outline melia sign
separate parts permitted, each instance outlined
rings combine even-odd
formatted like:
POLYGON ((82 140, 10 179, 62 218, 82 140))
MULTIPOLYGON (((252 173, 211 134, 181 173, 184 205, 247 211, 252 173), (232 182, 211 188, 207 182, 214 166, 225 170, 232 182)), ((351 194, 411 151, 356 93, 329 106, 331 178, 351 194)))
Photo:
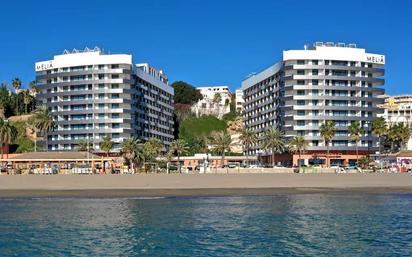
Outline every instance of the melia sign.
POLYGON ((385 56, 383 55, 371 54, 367 54, 366 57, 366 61, 369 62, 379 64, 385 64, 385 56))
POLYGON ((53 62, 51 61, 47 61, 43 62, 39 62, 35 64, 35 71, 41 71, 53 68, 53 62))

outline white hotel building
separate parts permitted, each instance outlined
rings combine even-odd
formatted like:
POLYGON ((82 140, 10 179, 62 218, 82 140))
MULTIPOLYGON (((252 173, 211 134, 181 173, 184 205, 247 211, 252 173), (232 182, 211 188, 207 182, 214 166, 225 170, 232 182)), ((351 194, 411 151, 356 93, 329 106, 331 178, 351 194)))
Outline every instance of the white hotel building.
POLYGON ((48 133, 47 150, 75 150, 80 140, 86 140, 92 143, 95 151, 99 151, 99 144, 104 136, 109 135, 115 143, 113 151, 118 151, 123 140, 134 136, 144 141, 152 137, 157 138, 168 146, 173 139, 173 88, 168 85, 168 80, 163 71, 155 69, 147 64, 133 64, 131 55, 123 54, 104 54, 99 48, 87 49, 83 51, 75 50, 71 52, 66 51, 61 55, 54 56, 53 60, 39 62, 35 63, 36 77, 40 92, 37 96, 39 102, 45 105, 51 110, 56 126, 55 130, 48 133))
POLYGON ((223 115, 230 112, 230 104, 232 95, 228 86, 206 86, 202 87, 195 87, 202 95, 204 99, 200 100, 191 107, 192 112, 197 116, 208 115, 212 115, 222 119, 223 115), (216 95, 220 95, 220 101, 215 101, 216 95))
MULTIPOLYGON (((270 127, 276 127, 285 133, 285 138, 290 139, 295 136, 304 136, 307 143, 307 153, 304 157, 306 164, 315 163, 325 163, 326 157, 326 145, 320 134, 320 126, 329 119, 335 122, 337 131, 330 145, 331 154, 329 158, 332 164, 346 164, 354 161, 355 143, 351 141, 347 129, 352 121, 359 121, 366 131, 358 145, 360 154, 377 151, 377 139, 371 133, 371 121, 376 118, 379 111, 377 104, 382 103, 384 99, 377 97, 384 94, 384 79, 380 77, 384 75, 385 56, 378 54, 371 54, 353 44, 339 44, 317 42, 312 47, 301 50, 292 50, 284 51, 282 60, 259 73, 252 76, 242 82, 242 86, 245 102, 244 118, 246 127, 254 130, 261 135, 270 127)), ((295 155, 281 157, 279 161, 297 164, 297 159, 295 155)), ((249 154, 260 153, 262 149, 257 145, 249 154)))

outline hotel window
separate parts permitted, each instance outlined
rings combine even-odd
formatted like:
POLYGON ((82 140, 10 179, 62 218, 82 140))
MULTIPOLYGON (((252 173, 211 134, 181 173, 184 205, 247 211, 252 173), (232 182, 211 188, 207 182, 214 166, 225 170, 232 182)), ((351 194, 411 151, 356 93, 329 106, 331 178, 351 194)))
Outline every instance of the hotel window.
POLYGON ((99 109, 104 109, 105 105, 103 103, 99 103, 98 106, 99 109))
POLYGON ((99 119, 104 119, 105 118, 105 114, 103 113, 99 113, 98 116, 99 119))
POLYGON ((105 77, 105 75, 103 74, 99 74, 98 77, 99 80, 103 80, 105 77))
POLYGON ((348 142, 343 140, 335 140, 337 141, 332 141, 332 145, 335 146, 347 146, 348 142))
POLYGON ((319 115, 319 111, 317 110, 313 110, 312 113, 313 116, 318 116, 319 115))
POLYGON ((301 130, 298 130, 297 133, 298 136, 305 136, 305 131, 301 130))
POLYGON ((111 67, 113 69, 118 69, 119 67, 119 65, 117 64, 112 64, 111 67))
POLYGON ((297 70, 297 75, 305 75, 305 71, 303 70, 297 70))
POLYGON ((112 116, 113 119, 120 118, 120 114, 118 113, 113 113, 112 116))
POLYGON ((297 60, 297 64, 300 65, 304 65, 305 64, 305 60, 297 60))
POLYGON ((318 80, 312 80, 312 85, 313 85, 317 86, 318 84, 318 80))
POLYGON ((98 89, 104 89, 105 88, 105 84, 98 84, 98 89))
POLYGON ((339 130, 335 132, 335 136, 347 136, 348 134, 348 132, 347 131, 339 130))
POLYGON ((98 69, 100 70, 105 68, 105 65, 98 65, 98 69))
POLYGON ((312 71, 312 75, 318 75, 318 70, 314 69, 312 71))
POLYGON ((305 85, 305 81, 303 80, 297 80, 297 85, 305 85))
POLYGON ((113 79, 118 79, 119 78, 119 74, 112 74, 111 77, 113 79))
POLYGON ((312 65, 318 65, 318 60, 312 60, 312 65))
POLYGON ((298 96, 302 96, 305 95, 305 91, 303 90, 297 90, 297 94, 298 96))
POLYGON ((305 111, 303 110, 298 110, 297 113, 298 116, 304 116, 305 115, 305 111))
POLYGON ((305 121, 303 120, 298 120, 297 122, 297 126, 305 126, 305 121))
POLYGON ((118 89, 119 88, 119 84, 112 84, 111 87, 113 89, 118 89))
POLYGON ((319 125, 319 121, 317 120, 312 120, 312 126, 318 126, 319 125))
POLYGON ((318 104, 318 100, 312 100, 312 105, 317 106, 318 104))
POLYGON ((117 103, 113 103, 112 106, 113 110, 114 109, 120 108, 120 105, 117 103))
POLYGON ((319 145, 319 141, 315 140, 312 141, 312 146, 318 146, 319 145))
POLYGON ((312 95, 318 95, 319 93, 319 91, 317 90, 312 90, 312 95))
POLYGON ((117 129, 120 128, 120 123, 113 123, 112 126, 113 129, 117 129))
POLYGON ((297 100, 297 105, 301 106, 305 105, 305 101, 303 100, 297 100))

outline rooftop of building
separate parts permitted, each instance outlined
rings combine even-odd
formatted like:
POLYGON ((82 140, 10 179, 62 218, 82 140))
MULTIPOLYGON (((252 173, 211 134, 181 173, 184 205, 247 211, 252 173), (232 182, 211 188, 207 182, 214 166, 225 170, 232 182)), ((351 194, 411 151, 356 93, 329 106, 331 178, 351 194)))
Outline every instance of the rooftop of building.
POLYGON ((310 50, 314 50, 319 47, 333 47, 350 48, 358 48, 356 44, 354 43, 345 43, 337 42, 339 43, 331 42, 321 42, 319 41, 312 44, 305 44, 304 47, 305 51, 306 49, 310 50))

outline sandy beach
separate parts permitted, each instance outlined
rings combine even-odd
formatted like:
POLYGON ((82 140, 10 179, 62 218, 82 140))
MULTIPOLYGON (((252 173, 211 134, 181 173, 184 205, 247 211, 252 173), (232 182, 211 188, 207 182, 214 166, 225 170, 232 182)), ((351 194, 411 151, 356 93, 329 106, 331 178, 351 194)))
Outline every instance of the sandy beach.
POLYGON ((303 193, 356 191, 371 192, 412 192, 412 174, 228 174, 189 175, 167 174, 144 174, 140 175, 30 175, 0 176, 0 197, 106 197, 173 196, 207 196, 230 195, 267 195, 281 193, 303 193))

